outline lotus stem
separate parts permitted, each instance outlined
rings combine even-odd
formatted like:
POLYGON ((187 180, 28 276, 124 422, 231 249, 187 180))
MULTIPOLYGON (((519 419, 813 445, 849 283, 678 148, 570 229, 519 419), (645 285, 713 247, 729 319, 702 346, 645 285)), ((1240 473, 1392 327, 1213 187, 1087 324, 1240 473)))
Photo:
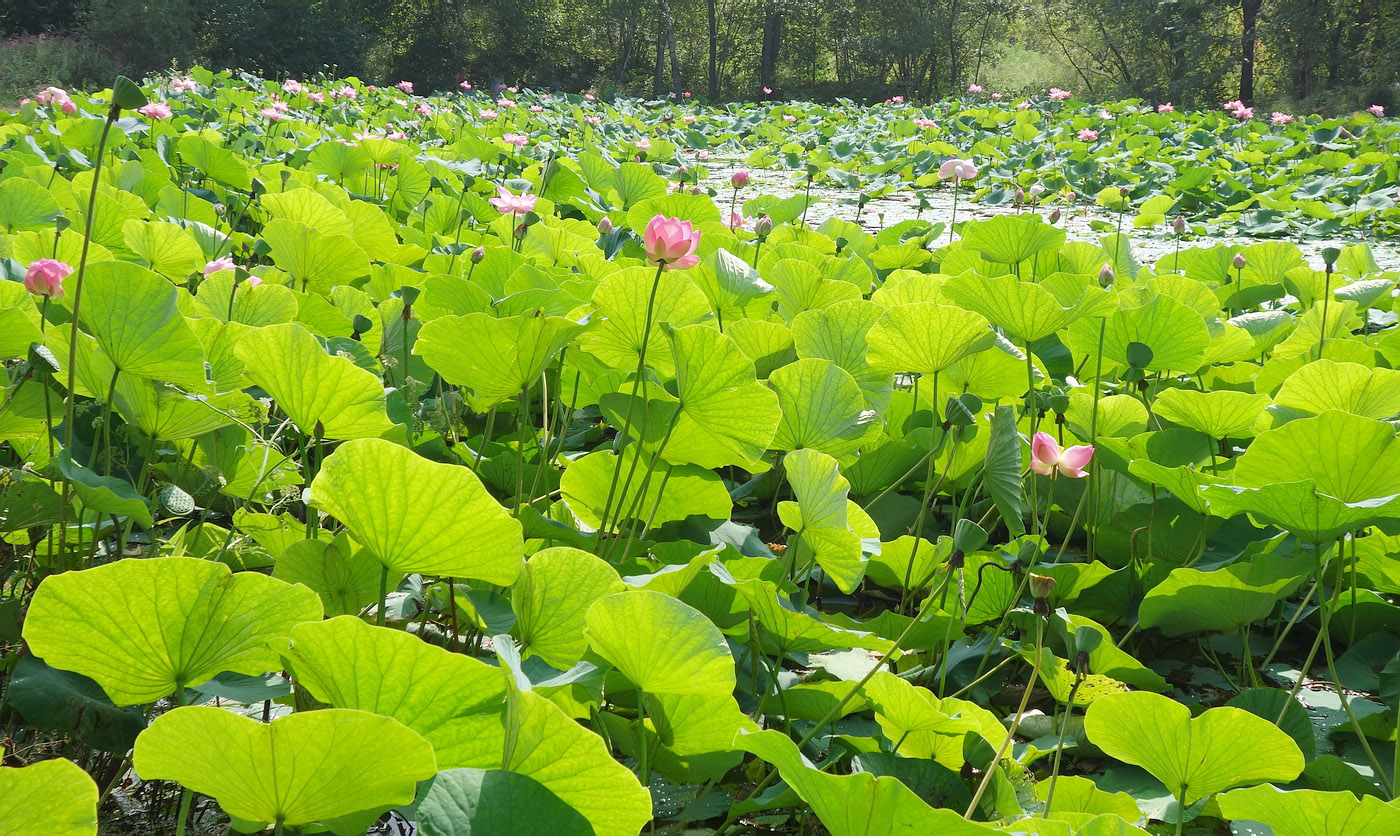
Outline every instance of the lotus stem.
POLYGON ((1037 620, 1036 651, 1031 675, 1018 707, 1003 741, 983 776, 962 818, 970 819, 994 777, 1005 754, 1012 744, 1021 719, 1025 712, 1039 675, 1044 637, 1044 618, 1037 620))

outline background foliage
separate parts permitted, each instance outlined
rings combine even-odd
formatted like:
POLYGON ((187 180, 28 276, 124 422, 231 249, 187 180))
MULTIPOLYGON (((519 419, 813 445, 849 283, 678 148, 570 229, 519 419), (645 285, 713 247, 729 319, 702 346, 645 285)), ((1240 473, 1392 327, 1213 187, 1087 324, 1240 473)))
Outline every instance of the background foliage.
POLYGON ((1290 110, 1341 110, 1377 103, 1393 107, 1400 73, 1400 0, 888 0, 480 0, 16 0, 0 10, 0 102, 26 95, 39 82, 71 85, 103 82, 119 71, 135 76, 196 62, 259 70, 270 76, 307 75, 323 70, 388 84, 407 78, 422 89, 449 89, 462 80, 657 95, 689 91, 712 98, 755 98, 768 86, 779 97, 871 99, 895 95, 940 99, 976 83, 1012 94, 1059 84, 1089 98, 1138 97, 1208 108, 1235 96, 1290 110), (1243 62, 1250 43, 1256 60, 1243 62))

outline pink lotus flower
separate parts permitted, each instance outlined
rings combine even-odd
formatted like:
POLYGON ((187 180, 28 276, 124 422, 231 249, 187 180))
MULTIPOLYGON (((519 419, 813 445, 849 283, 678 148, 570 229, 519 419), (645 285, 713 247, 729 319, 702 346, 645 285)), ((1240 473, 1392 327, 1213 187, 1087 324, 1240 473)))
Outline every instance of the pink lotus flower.
POLYGON ((473 89, 473 87, 470 82, 464 80, 458 84, 460 88, 469 91, 473 89))
POLYGON ((332 96, 351 100, 355 100, 359 94, 354 88, 349 85, 344 85, 336 91, 332 93, 332 96))
POLYGON ((73 268, 64 262, 46 258, 41 258, 31 263, 26 272, 23 285, 32 294, 45 297, 63 297, 62 280, 73 272, 73 268))
POLYGON ((1114 117, 1110 110, 1105 109, 1101 109, 1098 114, 1101 119, 1106 120, 1110 120, 1114 117))
POLYGON ((699 257, 695 254, 700 238, 700 231, 693 229, 690 222, 658 214, 646 226, 643 237, 647 261, 655 265, 664 265, 665 269, 686 269, 699 263, 699 257))
POLYGON ((236 264, 231 256, 224 256, 219 258, 208 261, 203 269, 203 274, 206 279, 213 274, 222 271, 232 271, 236 268, 236 264))
POLYGON ((421 115, 429 117, 433 115, 433 112, 426 102, 422 102, 414 109, 421 115))
POLYGON ((600 125, 602 120, 600 116, 592 116, 585 118, 589 125, 600 125))
POLYGON ((782 118, 786 122, 791 123, 796 121, 796 116, 791 114, 784 114, 782 118))
POLYGON ((1286 125, 1291 123, 1295 120, 1292 115, 1279 111, 1274 111, 1271 116, 1271 123, 1275 125, 1286 125))
POLYGON ((904 102, 904 97, 901 95, 896 95, 891 98, 892 103, 901 104, 904 102))
POLYGON ((956 158, 951 158, 943 163, 939 169, 938 175, 940 179, 945 180, 951 179, 956 183, 963 180, 971 180, 977 176, 978 170, 972 160, 964 160, 956 158))
POLYGON ((682 121, 687 124, 692 124, 696 122, 698 118, 695 114, 686 114, 682 116, 682 121))
POLYGON ((1016 109, 1021 110, 1027 110, 1032 107, 1032 103, 1028 100, 1021 100, 1015 105, 1016 109))
POLYGON ((1037 432, 1032 440, 1031 470, 1041 475, 1054 477, 1057 473, 1072 478, 1082 478, 1088 474, 1083 468, 1089 463, 1094 453, 1094 446, 1078 445, 1061 450, 1054 437, 1044 432, 1037 432))
POLYGON ((1156 109, 1158 113, 1162 113, 1165 114, 1174 112, 1174 105, 1170 102, 1158 105, 1156 109))
POLYGON ((502 97, 496 101, 496 106, 509 109, 517 107, 517 103, 513 100, 502 97))
POLYGON ((710 151, 702 149, 698 151, 697 150, 696 155, 697 159, 702 160, 708 160, 711 156, 710 151))
POLYGON ((765 86, 762 88, 764 95, 771 95, 773 91, 770 87, 765 86))
POLYGON ((305 87, 298 81, 294 79, 287 79, 282 85, 282 89, 287 93, 291 95, 297 95, 305 91, 305 87))
POLYGON ((1235 111, 1244 108, 1245 106, 1241 100, 1237 99, 1235 100, 1228 101, 1222 105, 1222 109, 1228 111, 1235 111))
POLYGON ((504 89, 508 90, 510 93, 514 94, 519 92, 518 86, 510 86, 504 89))
POLYGON ((414 84, 410 81, 404 80, 397 83, 395 86, 399 89, 409 94, 413 94, 414 90, 414 84))
POLYGON ((540 113, 544 111, 543 107, 539 105, 533 105, 529 108, 532 113, 540 113))
POLYGON ((688 99, 692 98, 692 93, 689 91, 684 91, 682 95, 683 95, 683 98, 688 99))
POLYGON ((1061 101, 1068 100, 1072 95, 1070 91, 1061 89, 1057 87, 1051 87, 1048 92, 1050 99, 1054 101, 1061 101))
POLYGON ((278 121, 282 118, 282 114, 278 109, 271 107, 265 107, 258 113, 262 117, 272 121, 278 121))
POLYGON ((990 94, 990 95, 993 100, 1000 100, 1003 98, 1003 94, 999 92, 994 92, 990 94))
POLYGON ((489 202, 504 214, 519 215, 526 214, 534 210, 538 197, 530 194, 514 195, 503 186, 498 186, 498 197, 489 199, 489 202))
POLYGON ((168 118, 172 116, 173 112, 169 105, 164 102, 151 102, 146 105, 136 109, 136 112, 152 120, 160 120, 168 118))
POLYGON ((970 84, 968 88, 967 87, 967 92, 974 95, 982 93, 984 89, 981 85, 975 84, 970 84))
POLYGON ((920 117, 913 120, 914 124, 919 128, 930 129, 938 127, 936 121, 928 118, 920 117))
POLYGON ((585 93, 583 97, 586 100, 591 102, 596 100, 595 94, 590 93, 585 93))
POLYGON ((635 142, 635 147, 640 150, 645 151, 649 150, 651 146, 650 140, 644 137, 639 139, 635 142))
POLYGON ((486 108, 479 112, 478 116, 483 119, 494 119, 498 117, 498 113, 494 109, 486 108))
POLYGON ((739 189, 746 187, 751 181, 751 174, 745 170, 737 170, 731 176, 730 181, 732 188, 739 189))
POLYGON ((1097 130, 1086 128, 1078 130, 1078 138, 1080 141, 1089 142, 1095 141, 1099 138, 1099 134, 1097 130))
POLYGON ((306 95, 310 101, 320 104, 325 103, 325 94, 320 92, 310 92, 306 95))
POLYGON ((284 113, 288 111, 290 107, 287 102, 277 101, 273 101, 270 106, 279 112, 284 113))
POLYGON ((50 86, 36 95, 35 100, 38 104, 47 105, 61 105, 65 102, 71 101, 69 94, 61 88, 50 86))
POLYGON ((1248 120, 1252 119, 1254 115, 1254 111, 1252 107, 1243 107, 1234 111, 1232 114, 1237 120, 1248 120))
POLYGON ((737 230, 745 227, 745 220, 739 212, 731 212, 728 227, 732 230, 737 230))
POLYGON ((1385 113, 1385 110, 1383 106, 1378 104, 1373 104, 1367 108, 1367 111, 1378 118, 1384 117, 1385 113))
POLYGON ((509 144, 515 145, 518 148, 523 147, 529 142, 529 138, 523 135, 512 133, 504 133, 501 138, 509 144))
POLYGON ((406 135, 403 131, 393 131, 385 134, 385 139, 392 140, 401 140, 405 139, 406 135))
POLYGON ((196 81, 191 78, 176 78, 171 80, 171 90, 178 92, 193 92, 197 90, 198 85, 196 81))

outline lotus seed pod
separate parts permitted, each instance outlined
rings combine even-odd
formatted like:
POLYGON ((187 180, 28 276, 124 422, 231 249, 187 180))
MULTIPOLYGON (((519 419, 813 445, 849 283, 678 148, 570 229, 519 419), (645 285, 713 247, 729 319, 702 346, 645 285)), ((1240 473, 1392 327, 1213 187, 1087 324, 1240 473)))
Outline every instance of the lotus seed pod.
POLYGON ((1033 598, 1042 600, 1048 598, 1050 594, 1056 586, 1056 580, 1052 577, 1031 573, 1029 576, 1029 586, 1033 598))

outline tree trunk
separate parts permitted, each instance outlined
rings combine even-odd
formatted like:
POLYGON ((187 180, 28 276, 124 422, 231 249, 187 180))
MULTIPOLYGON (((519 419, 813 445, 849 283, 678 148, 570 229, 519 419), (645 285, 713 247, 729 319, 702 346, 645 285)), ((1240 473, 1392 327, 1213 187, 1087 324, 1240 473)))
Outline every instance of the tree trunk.
POLYGON ((614 86, 621 87, 624 82, 626 74, 630 61, 632 47, 635 35, 635 25, 629 25, 624 31, 621 60, 618 69, 614 86))
POLYGON ((671 73, 672 93, 679 98, 681 91, 681 76, 677 53, 677 48, 672 15, 667 0, 662 0, 662 7, 669 50, 671 73))
POLYGON ((659 99, 663 97, 665 87, 664 78, 665 56, 665 33, 664 18, 659 7, 658 12, 656 32, 656 44, 654 70, 654 76, 653 97, 659 99))
POLYGON ((781 42, 781 35, 783 16, 778 0, 766 0, 765 6, 764 25, 760 71, 760 82, 763 87, 774 88, 781 42))
POLYGON ((957 0, 953 0, 949 9, 948 36, 948 47, 950 60, 949 69, 949 83, 952 94, 956 95, 959 90, 959 75, 960 67, 958 59, 957 33, 956 26, 958 6, 957 0))
POLYGON ((709 44, 708 67, 708 96, 712 103, 718 99, 717 50, 718 31, 717 26, 717 0, 708 0, 708 26, 709 44))
POLYGON ((1262 0, 1241 0, 1241 6, 1243 22, 1243 30, 1241 48, 1241 69, 1239 99, 1247 106, 1253 104, 1254 90, 1255 59, 1257 38, 1257 26, 1262 0))

